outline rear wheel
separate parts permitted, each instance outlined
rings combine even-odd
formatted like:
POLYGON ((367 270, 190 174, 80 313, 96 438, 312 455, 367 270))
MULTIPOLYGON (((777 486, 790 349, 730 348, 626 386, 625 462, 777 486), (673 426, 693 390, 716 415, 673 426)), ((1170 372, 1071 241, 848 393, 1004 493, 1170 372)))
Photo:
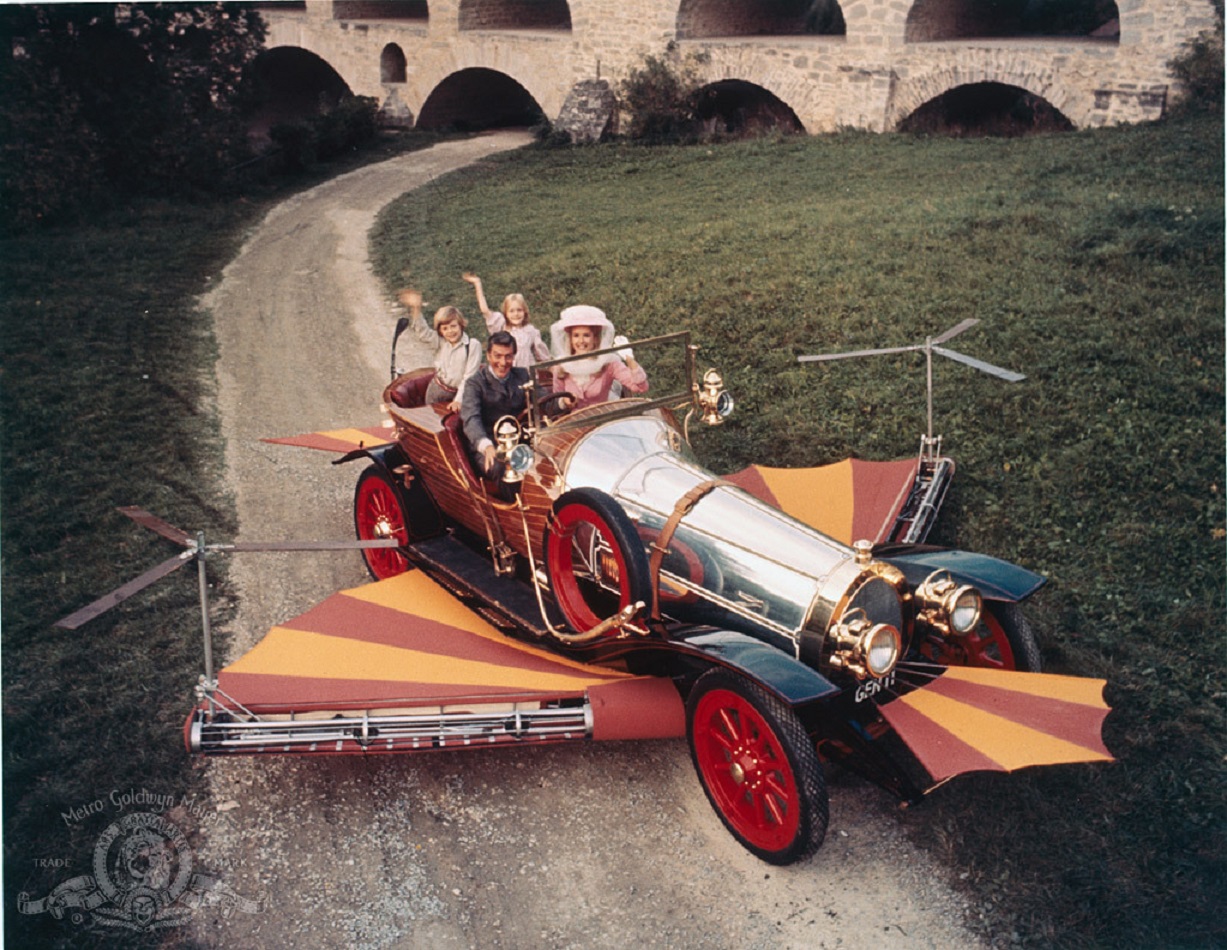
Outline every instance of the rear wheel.
MULTIPOLYGON (((382 469, 372 464, 360 475, 355 491, 354 516, 356 533, 359 540, 373 540, 394 538, 406 546, 409 540, 408 520, 399 492, 382 469)), ((410 568, 408 560, 399 548, 372 548, 361 551, 367 568, 374 579, 381 580, 403 573, 410 568)))
POLYGON ((565 493, 555 502, 544 540, 546 568, 554 598, 566 621, 577 634, 588 631, 621 609, 637 601, 650 603, 649 568, 643 545, 627 515, 613 498, 597 489, 579 488, 565 493))
POLYGON ((829 818, 829 797, 815 747, 794 713, 786 705, 746 678, 718 668, 705 673, 696 683, 687 702, 687 730, 692 759, 706 795, 727 828, 741 844, 765 862, 780 865, 792 863, 814 853, 824 840, 829 818))

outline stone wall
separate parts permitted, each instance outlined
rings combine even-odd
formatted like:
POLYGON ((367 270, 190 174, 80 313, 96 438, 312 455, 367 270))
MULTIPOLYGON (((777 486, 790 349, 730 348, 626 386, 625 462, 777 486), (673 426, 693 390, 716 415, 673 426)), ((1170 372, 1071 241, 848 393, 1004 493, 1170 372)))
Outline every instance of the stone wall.
POLYGON ((398 18, 389 18, 387 0, 308 0, 305 9, 264 10, 271 27, 267 46, 300 46, 320 56, 336 69, 354 92, 394 105, 400 117, 417 114, 436 87, 459 69, 479 67, 504 73, 529 92, 548 117, 557 117, 576 83, 601 79, 613 86, 648 54, 662 55, 668 46, 706 55, 701 74, 706 81, 741 80, 769 90, 793 110, 807 131, 815 134, 847 127, 886 132, 922 104, 962 84, 996 82, 1017 86, 1046 99, 1078 128, 1159 118, 1173 93, 1166 63, 1181 51, 1181 44, 1216 22, 1211 0, 1117 0, 1120 33, 1094 37, 995 36, 990 39, 960 36, 921 43, 916 38, 987 29, 970 18, 983 5, 977 0, 847 0, 839 4, 844 34, 815 34, 779 13, 786 5, 777 0, 445 0, 419 2, 397 3, 398 18), (387 45, 396 44, 407 60, 403 83, 385 83, 381 69, 387 45))

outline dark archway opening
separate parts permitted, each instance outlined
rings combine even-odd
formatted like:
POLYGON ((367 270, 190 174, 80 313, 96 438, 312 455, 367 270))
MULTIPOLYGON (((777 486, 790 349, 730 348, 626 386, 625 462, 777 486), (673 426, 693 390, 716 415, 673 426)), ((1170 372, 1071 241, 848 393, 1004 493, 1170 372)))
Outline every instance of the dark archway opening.
POLYGON ((333 18, 339 20, 383 20, 416 21, 424 25, 428 22, 428 0, 335 0, 332 6, 333 18))
POLYGON ((405 55, 399 44, 391 43, 384 47, 380 57, 381 83, 405 83, 407 76, 407 63, 405 55))
POLYGON ((494 128, 529 127, 541 124, 545 119, 543 111, 526 89, 505 74, 485 68, 468 68, 453 74, 441 82, 431 93, 423 105, 417 121, 417 128, 427 130, 477 131, 494 128))
POLYGON ((1074 126, 1065 116, 1044 99, 1019 87, 993 82, 983 82, 956 87, 924 104, 899 123, 898 131, 919 134, 930 134, 957 137, 1017 137, 1029 134, 1072 131, 1074 126))
POLYGON ((805 132, 802 124, 792 109, 768 90, 748 82, 737 80, 725 80, 704 87, 699 91, 696 115, 701 124, 704 136, 719 138, 743 138, 775 133, 793 134, 805 132))
POLYGON ((569 4, 564 0, 461 0, 458 16, 458 29, 463 30, 572 30, 572 25, 569 4))
POLYGON ((1119 10, 1114 0, 916 0, 908 13, 905 34, 906 42, 926 42, 968 38, 1051 37, 1082 37, 1108 42, 1119 42, 1119 10))
POLYGON ((297 47, 278 47, 259 54, 252 66, 255 104, 249 122, 249 134, 256 140, 267 140, 269 128, 277 124, 294 122, 320 114, 351 94, 349 87, 337 72, 324 60, 315 54, 297 47))
POLYGON ((741 36, 846 36, 846 23, 838 0, 750 0, 746 2, 731 3, 724 0, 683 0, 679 8, 676 23, 677 39, 696 39, 741 36))

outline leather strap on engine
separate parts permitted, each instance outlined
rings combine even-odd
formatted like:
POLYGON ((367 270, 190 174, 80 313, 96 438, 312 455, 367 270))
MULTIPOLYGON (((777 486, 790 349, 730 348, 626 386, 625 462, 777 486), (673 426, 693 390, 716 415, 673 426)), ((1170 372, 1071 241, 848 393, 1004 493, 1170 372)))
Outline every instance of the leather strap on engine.
POLYGON ((675 532, 681 521, 701 499, 717 487, 731 484, 720 478, 713 478, 698 484, 684 494, 677 502, 655 541, 651 543, 652 552, 649 559, 649 581, 652 594, 651 616, 652 620, 660 620, 659 599, 659 577, 661 566, 675 532))

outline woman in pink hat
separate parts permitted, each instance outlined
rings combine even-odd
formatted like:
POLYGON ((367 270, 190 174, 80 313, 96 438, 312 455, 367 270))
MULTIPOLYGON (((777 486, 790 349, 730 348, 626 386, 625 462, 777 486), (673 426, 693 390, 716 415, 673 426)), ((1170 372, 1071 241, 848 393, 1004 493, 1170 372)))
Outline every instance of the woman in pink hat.
MULTIPOLYGON (((621 385, 623 393, 644 393, 649 388, 646 374, 628 346, 614 352, 568 362, 554 368, 554 390, 569 393, 577 400, 571 408, 576 409, 606 401, 615 382, 621 385)), ((576 305, 563 310, 558 321, 551 326, 551 341, 555 358, 578 356, 626 343, 625 337, 615 337, 613 325, 599 308, 586 305, 576 305)))

